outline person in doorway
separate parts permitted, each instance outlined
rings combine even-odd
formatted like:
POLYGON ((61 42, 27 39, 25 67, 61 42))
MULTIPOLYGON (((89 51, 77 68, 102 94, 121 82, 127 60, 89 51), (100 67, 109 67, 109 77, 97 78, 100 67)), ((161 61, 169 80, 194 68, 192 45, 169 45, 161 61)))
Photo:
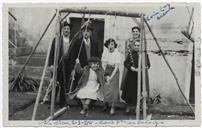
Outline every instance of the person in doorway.
POLYGON ((84 25, 83 26, 81 29, 82 33, 82 37, 77 39, 73 44, 73 46, 70 55, 70 68, 72 71, 72 76, 74 76, 75 74, 74 87, 72 89, 73 91, 76 87, 79 79, 80 79, 80 75, 75 73, 74 69, 75 63, 76 58, 79 58, 81 67, 83 68, 84 67, 87 65, 88 65, 88 59, 90 59, 92 57, 98 57, 100 60, 102 55, 103 49, 103 47, 99 47, 98 42, 92 39, 92 35, 93 29, 91 23, 86 23, 88 24, 84 25))
POLYGON ((120 53, 119 53, 117 48, 117 44, 114 39, 110 38, 105 42, 105 46, 108 48, 107 50, 103 52, 102 59, 102 61, 103 67, 105 71, 106 83, 103 89, 104 94, 104 98, 105 106, 103 110, 104 112, 109 106, 111 107, 110 111, 110 115, 113 115, 115 112, 115 102, 116 104, 119 100, 119 72, 119 66, 121 62, 121 57, 120 53))
MULTIPOLYGON (((135 109, 137 102, 137 92, 138 74, 138 61, 139 55, 140 37, 140 28, 136 26, 132 28, 132 30, 133 38, 128 41, 127 48, 127 57, 125 61, 124 60, 124 65, 127 69, 128 70, 125 77, 124 83, 122 89, 122 94, 121 98, 126 102, 127 107, 125 112, 128 114, 133 106, 135 109)), ((150 64, 149 59, 147 54, 146 63, 146 68, 149 68, 150 66, 150 64)))
POLYGON ((103 101, 104 96, 103 95, 102 87, 104 86, 104 71, 101 65, 101 60, 97 57, 91 57, 88 61, 88 65, 83 68, 81 67, 79 59, 76 59, 76 72, 82 75, 78 83, 78 85, 76 89, 71 93, 69 94, 69 98, 72 99, 76 96, 77 98, 81 100, 82 105, 83 109, 81 110, 80 114, 87 116, 88 114, 88 109, 91 102, 94 101, 98 100, 103 101))
MULTIPOLYGON (((71 73, 71 71, 69 67, 69 56, 71 47, 69 39, 70 34, 71 24, 70 24, 66 21, 65 20, 61 26, 61 30, 60 43, 58 62, 57 77, 57 85, 59 85, 60 86, 56 86, 56 100, 59 95, 59 106, 62 107, 66 106, 67 105, 66 101, 66 97, 65 94, 69 87, 68 86, 69 77, 71 73)), ((53 71, 54 60, 55 46, 55 41, 56 39, 54 37, 52 44, 50 52, 49 61, 49 63, 48 64, 51 70, 52 73, 53 71)))

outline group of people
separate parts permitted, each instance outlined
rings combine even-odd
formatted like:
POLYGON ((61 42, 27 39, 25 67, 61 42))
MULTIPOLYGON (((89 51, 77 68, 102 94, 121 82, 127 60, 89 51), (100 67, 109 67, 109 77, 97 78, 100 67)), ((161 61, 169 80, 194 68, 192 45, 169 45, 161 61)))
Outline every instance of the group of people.
MULTIPOLYGON (((81 28, 82 37, 77 39, 70 44, 69 36, 72 25, 65 21, 62 25, 60 41, 60 49, 58 61, 57 80, 58 86, 56 86, 56 93, 59 97, 59 103, 60 107, 68 105, 66 93, 69 99, 79 99, 82 105, 82 109, 79 113, 83 115, 88 115, 89 105, 93 102, 98 100, 103 101, 104 105, 103 111, 109 110, 110 115, 114 115, 116 103, 120 102, 120 97, 127 103, 126 104, 126 113, 130 113, 131 108, 135 107, 137 103, 137 90, 138 68, 138 54, 140 43, 140 28, 136 26, 132 28, 132 33, 133 37, 126 41, 126 58, 124 62, 125 70, 123 74, 122 86, 121 84, 122 95, 120 96, 119 82, 119 78, 120 72, 119 70, 121 62, 121 55, 118 50, 116 41, 112 37, 105 41, 104 46, 108 49, 103 51, 103 47, 99 47, 98 42, 92 39, 91 37, 93 30, 91 24, 87 24, 81 28), (73 81, 73 85, 71 88, 70 86, 73 81)), ((49 60, 49 64, 51 71, 53 68, 54 60, 55 42, 54 38, 52 45, 49 60)), ((146 67, 149 68, 150 66, 149 60, 147 56, 146 63, 146 67)))

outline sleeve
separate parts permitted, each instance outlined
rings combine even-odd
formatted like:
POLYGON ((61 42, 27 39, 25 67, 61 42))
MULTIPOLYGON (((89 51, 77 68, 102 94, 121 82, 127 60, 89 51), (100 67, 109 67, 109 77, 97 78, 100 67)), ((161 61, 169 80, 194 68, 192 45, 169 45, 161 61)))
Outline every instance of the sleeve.
POLYGON ((102 62, 106 62, 107 60, 107 50, 106 52, 107 48, 104 48, 104 50, 101 58, 102 62))
POLYGON ((128 41, 126 41, 125 44, 125 58, 127 58, 128 54, 128 41))
POLYGON ((150 63, 149 56, 150 55, 146 54, 146 65, 149 69, 150 67, 150 63))
POLYGON ((116 50, 115 55, 115 62, 116 64, 120 64, 121 62, 121 55, 118 50, 119 49, 114 49, 116 50))
POLYGON ((98 42, 96 42, 97 46, 98 55, 99 59, 101 59, 103 52, 103 44, 101 43, 100 42, 100 46, 98 42))
POLYGON ((128 70, 132 70, 130 68, 131 66, 129 54, 124 62, 124 65, 128 70))
POLYGON ((49 59, 48 66, 50 66, 54 64, 54 58, 55 44, 55 37, 52 42, 50 52, 49 59))
POLYGON ((100 85, 103 86, 104 86, 105 82, 104 71, 101 67, 99 70, 99 73, 98 74, 100 79, 99 80, 100 85))
POLYGON ((69 56, 69 60, 70 64, 69 64, 71 71, 73 69, 76 62, 75 61, 77 57, 79 48, 78 49, 79 45, 78 47, 78 41, 75 41, 72 45, 71 52, 70 50, 69 56))
POLYGON ((79 62, 77 65, 76 63, 76 68, 75 69, 76 73, 81 74, 83 73, 86 68, 87 67, 82 68, 79 62))

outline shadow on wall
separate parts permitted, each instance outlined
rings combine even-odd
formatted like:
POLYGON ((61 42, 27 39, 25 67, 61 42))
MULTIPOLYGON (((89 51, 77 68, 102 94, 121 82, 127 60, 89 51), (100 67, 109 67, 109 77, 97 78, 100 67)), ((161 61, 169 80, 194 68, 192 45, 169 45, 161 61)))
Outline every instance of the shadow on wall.
POLYGON ((173 30, 171 29, 174 29, 173 23, 163 23, 165 24, 160 24, 160 29, 164 35, 165 34, 169 33, 173 30))
MULTIPOLYGON (((156 54, 150 53, 149 55, 151 66, 151 67, 149 70, 149 76, 150 88, 151 92, 150 92, 152 97, 154 96, 156 92, 160 94, 162 98, 162 103, 165 104, 184 104, 184 102, 181 96, 180 97, 181 93, 178 90, 178 88, 174 79, 168 67, 162 57, 156 54)), ((185 63, 186 61, 186 56, 180 56, 174 55, 176 56, 166 56, 170 64, 176 75, 181 86, 182 90, 184 90, 185 86, 184 88, 185 74, 187 73, 185 73, 187 66, 185 63)))

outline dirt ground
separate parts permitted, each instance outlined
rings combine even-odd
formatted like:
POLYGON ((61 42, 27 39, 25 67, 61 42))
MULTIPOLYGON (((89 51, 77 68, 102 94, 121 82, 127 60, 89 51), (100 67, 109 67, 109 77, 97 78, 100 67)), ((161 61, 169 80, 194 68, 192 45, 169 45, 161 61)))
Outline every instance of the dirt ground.
MULTIPOLYGON (((130 115, 126 115, 124 112, 124 110, 119 110, 121 109, 116 110, 116 114, 112 116, 107 113, 109 112, 103 112, 102 113, 101 108, 93 108, 90 110, 89 111, 89 115, 88 117, 84 116, 79 113, 81 109, 76 107, 71 107, 71 109, 63 114, 56 119, 59 120, 73 120, 71 119, 78 120, 135 120, 136 118, 135 114, 131 113, 130 115)), ((194 118, 194 116, 190 116, 168 115, 156 114, 152 114, 152 116, 151 120, 189 120, 193 120, 194 118)), ((31 116, 33 111, 33 105, 32 105, 21 111, 16 112, 13 116, 10 117, 10 120, 31 120, 31 116)), ((49 115, 50 114, 50 110, 49 105, 41 105, 38 109, 36 117, 36 120, 42 120, 46 119, 49 115)), ((55 108, 58 109, 58 107, 55 108)))
MULTIPOLYGON (((114 115, 113 116, 109 115, 109 112, 102 112, 102 106, 96 106, 96 103, 89 111, 89 115, 88 117, 84 116, 79 113, 81 109, 75 105, 71 106, 70 110, 67 111, 56 119, 59 120, 73 120, 71 119, 78 120, 135 120, 136 118, 135 114, 131 113, 130 115, 126 115, 124 112, 124 108, 122 107, 117 108, 114 115)), ((31 120, 34 106, 34 100, 33 100, 36 96, 28 94, 10 94, 9 111, 9 120, 31 120), (11 99, 16 99, 14 100, 11 99)), ((192 120, 195 118, 188 111, 188 107, 178 106, 167 106, 157 105, 159 106, 152 107, 151 111, 152 115, 151 120, 192 120)), ((50 114, 50 105, 48 104, 44 104, 42 105, 40 104, 37 111, 36 120, 45 120, 50 114)), ((59 110, 59 108, 57 104, 55 107, 55 111, 59 110)))

